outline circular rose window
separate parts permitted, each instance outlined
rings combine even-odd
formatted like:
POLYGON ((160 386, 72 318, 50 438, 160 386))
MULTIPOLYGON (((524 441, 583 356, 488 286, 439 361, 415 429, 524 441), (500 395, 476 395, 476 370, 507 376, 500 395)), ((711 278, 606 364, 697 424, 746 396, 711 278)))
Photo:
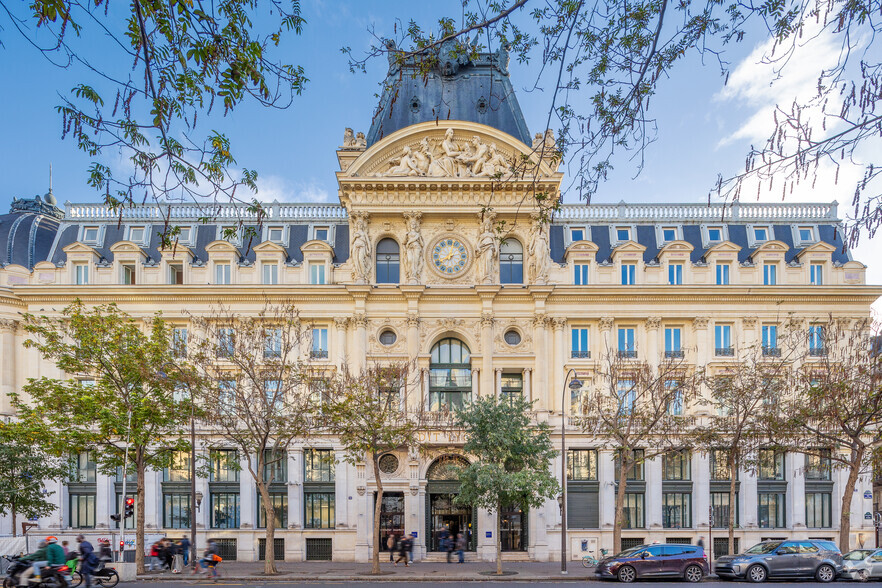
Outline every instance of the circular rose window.
POLYGON ((519 332, 513 329, 507 330, 504 335, 504 339, 507 344, 511 346, 517 346, 521 341, 521 336, 519 332))
POLYGON ((381 456, 379 460, 379 467, 380 471, 387 474, 391 474, 398 470, 399 465, 399 461, 397 457, 393 454, 389 453, 381 456))

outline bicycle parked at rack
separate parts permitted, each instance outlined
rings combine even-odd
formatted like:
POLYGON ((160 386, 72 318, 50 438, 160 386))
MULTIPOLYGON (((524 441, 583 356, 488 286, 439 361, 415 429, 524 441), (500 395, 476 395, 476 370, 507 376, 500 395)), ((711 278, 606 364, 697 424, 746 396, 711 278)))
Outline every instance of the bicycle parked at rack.
MULTIPOLYGON (((582 559, 582 563, 583 567, 588 568, 595 567, 599 564, 600 560, 594 557, 592 551, 591 554, 585 555, 582 559)), ((608 552, 608 549, 600 549, 601 555, 601 560, 605 557, 608 552)))

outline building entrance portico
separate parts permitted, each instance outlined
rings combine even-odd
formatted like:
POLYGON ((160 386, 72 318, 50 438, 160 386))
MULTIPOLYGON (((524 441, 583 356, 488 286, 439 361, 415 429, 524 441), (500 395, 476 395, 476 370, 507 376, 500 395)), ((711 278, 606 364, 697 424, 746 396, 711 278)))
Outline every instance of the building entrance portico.
POLYGON ((476 509, 466 506, 456 504, 455 500, 459 493, 460 483, 458 476, 458 468, 463 468, 469 465, 463 457, 447 455, 437 459, 429 468, 427 472, 426 531, 428 551, 441 551, 441 538, 445 528, 455 540, 458 533, 463 533, 467 540, 466 551, 476 551, 477 523, 476 509))

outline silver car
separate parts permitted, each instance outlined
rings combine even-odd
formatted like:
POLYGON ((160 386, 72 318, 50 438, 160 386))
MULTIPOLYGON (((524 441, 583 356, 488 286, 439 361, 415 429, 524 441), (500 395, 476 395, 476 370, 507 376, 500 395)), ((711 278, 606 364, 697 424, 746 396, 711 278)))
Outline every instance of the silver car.
POLYGON ((717 558, 714 570, 722 580, 743 579, 756 583, 763 582, 769 579, 814 579, 819 582, 825 583, 835 580, 842 568, 842 555, 836 545, 829 541, 812 539, 793 541, 767 541, 759 543, 741 554, 733 556, 722 556, 717 558))
POLYGON ((882 549, 857 549, 849 552, 843 556, 843 567, 840 577, 852 580, 866 581, 875 578, 882 578, 882 549))

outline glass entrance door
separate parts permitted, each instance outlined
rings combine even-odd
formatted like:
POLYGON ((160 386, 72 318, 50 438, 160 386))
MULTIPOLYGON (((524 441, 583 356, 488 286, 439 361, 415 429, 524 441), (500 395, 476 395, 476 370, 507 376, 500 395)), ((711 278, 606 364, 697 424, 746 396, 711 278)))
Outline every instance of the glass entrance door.
POLYGON ((387 542, 387 538, 391 532, 394 532, 400 540, 404 533, 404 523, 405 519, 404 504, 404 496, 403 492, 384 492, 382 500, 380 519, 379 544, 381 551, 388 551, 387 542))
POLYGON ((445 529, 454 540, 459 533, 463 533, 467 540, 467 551, 475 551, 474 543, 475 539, 473 534, 472 517, 473 512, 471 508, 455 504, 454 500, 457 494, 453 493, 429 494, 430 506, 430 551, 440 551, 441 538, 445 529))
POLYGON ((505 507, 500 514, 501 518, 501 530, 500 534, 502 551, 525 551, 527 546, 526 535, 527 524, 526 523, 527 518, 525 513, 520 508, 514 507, 505 507))

